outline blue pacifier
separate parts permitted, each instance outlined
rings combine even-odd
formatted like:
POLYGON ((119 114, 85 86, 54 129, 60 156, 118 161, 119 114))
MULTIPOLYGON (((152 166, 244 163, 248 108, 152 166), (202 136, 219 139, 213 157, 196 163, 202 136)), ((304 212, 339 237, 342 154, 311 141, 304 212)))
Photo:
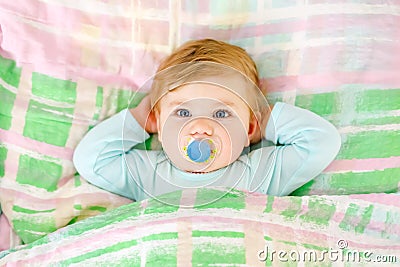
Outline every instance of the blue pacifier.
POLYGON ((211 150, 210 146, 207 141, 203 140, 194 140, 188 145, 187 152, 188 156, 192 161, 199 162, 204 162, 209 159, 209 158, 211 154, 211 150))
POLYGON ((213 158, 214 158, 216 150, 214 145, 212 141, 209 139, 194 139, 188 144, 187 148, 183 149, 186 150, 187 157, 191 160, 195 162, 200 163, 206 162, 213 158))

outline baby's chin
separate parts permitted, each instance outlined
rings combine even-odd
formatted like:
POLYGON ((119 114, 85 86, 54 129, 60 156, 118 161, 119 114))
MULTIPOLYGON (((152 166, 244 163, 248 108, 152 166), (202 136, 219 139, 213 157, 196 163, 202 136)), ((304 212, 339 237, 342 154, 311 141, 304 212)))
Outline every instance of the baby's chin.
POLYGON ((199 174, 201 174, 213 172, 226 167, 233 162, 235 161, 233 160, 229 161, 221 162, 214 162, 206 167, 205 168, 193 169, 185 169, 185 172, 199 174))
POLYGON ((213 172, 221 168, 209 168, 202 170, 198 171, 194 170, 185 170, 185 172, 197 174, 203 174, 213 172))

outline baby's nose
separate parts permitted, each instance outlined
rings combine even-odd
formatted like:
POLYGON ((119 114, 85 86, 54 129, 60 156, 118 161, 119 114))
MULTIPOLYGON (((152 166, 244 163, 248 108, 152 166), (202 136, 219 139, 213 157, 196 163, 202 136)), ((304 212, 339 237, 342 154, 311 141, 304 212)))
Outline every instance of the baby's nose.
POLYGON ((213 128, 211 124, 210 120, 202 118, 198 118, 200 119, 196 119, 191 122, 189 130, 191 135, 206 135, 211 136, 213 133, 213 128))

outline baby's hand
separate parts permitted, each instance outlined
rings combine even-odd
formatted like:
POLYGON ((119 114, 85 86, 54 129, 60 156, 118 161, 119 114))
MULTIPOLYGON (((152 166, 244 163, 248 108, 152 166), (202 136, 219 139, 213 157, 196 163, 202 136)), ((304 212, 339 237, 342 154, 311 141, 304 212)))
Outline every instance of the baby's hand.
POLYGON ((133 116, 137 121, 142 128, 145 129, 146 132, 151 133, 157 133, 157 123, 155 115, 154 110, 151 110, 151 104, 149 95, 146 95, 141 101, 135 108, 130 109, 130 111, 133 116))

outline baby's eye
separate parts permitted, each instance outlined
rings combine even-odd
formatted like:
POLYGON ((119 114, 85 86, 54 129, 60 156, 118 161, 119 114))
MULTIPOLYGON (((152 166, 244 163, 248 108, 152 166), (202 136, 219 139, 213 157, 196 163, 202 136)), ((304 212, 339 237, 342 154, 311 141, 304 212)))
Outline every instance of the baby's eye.
POLYGON ((230 116, 230 112, 226 110, 218 110, 214 113, 214 117, 217 118, 226 118, 226 117, 230 116))
POLYGON ((189 110, 185 109, 181 109, 177 110, 177 115, 181 117, 190 117, 191 115, 189 110))

